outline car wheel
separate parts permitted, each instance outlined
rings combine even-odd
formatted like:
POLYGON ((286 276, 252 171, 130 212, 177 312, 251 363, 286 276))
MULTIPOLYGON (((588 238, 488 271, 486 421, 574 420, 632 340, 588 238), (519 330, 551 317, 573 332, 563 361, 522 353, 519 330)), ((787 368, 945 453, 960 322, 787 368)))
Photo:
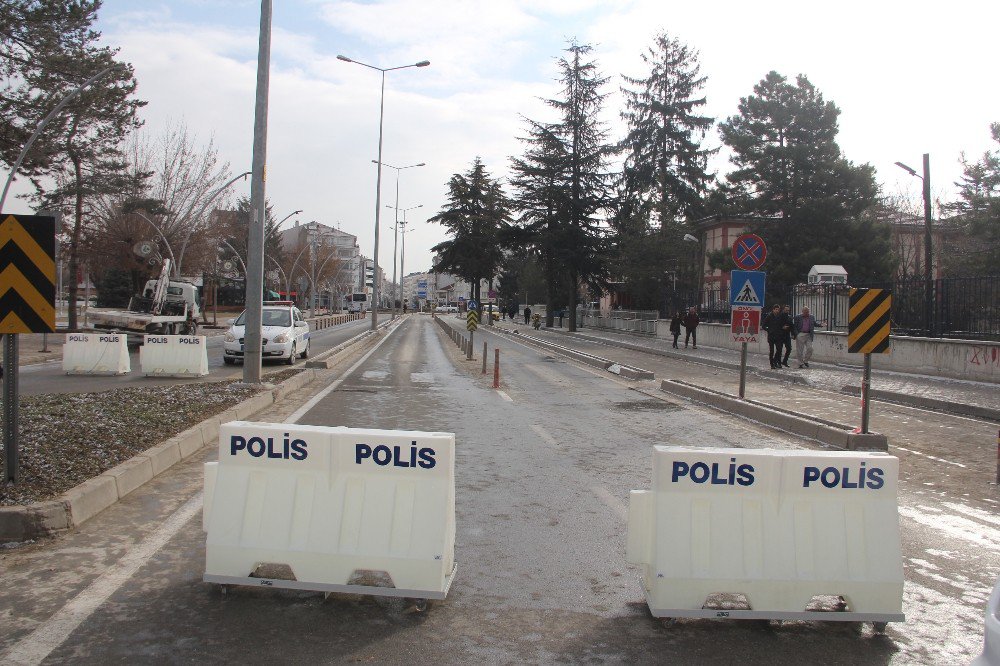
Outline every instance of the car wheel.
POLYGON ((290 355, 286 361, 287 365, 293 365, 295 362, 296 353, 297 353, 296 347, 293 342, 293 344, 290 355))
POLYGON ((301 353, 300 358, 304 359, 308 359, 310 344, 307 340, 306 345, 306 346, 303 352, 301 353))

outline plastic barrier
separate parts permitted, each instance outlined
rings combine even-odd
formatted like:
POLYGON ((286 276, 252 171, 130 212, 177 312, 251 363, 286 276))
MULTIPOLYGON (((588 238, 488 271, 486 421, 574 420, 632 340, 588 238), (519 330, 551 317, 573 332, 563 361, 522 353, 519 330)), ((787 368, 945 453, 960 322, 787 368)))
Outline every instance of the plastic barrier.
POLYGON ((998 579, 988 601, 985 614, 984 637, 984 644, 982 652, 969 666, 1000 666, 1000 579, 998 579))
POLYGON ((144 376, 197 377, 209 375, 206 336, 146 335, 140 353, 140 365, 144 376))
POLYGON ((207 533, 205 582, 430 599, 444 599, 454 577, 455 503, 453 434, 238 422, 221 426, 218 462, 205 464, 204 528, 207 533), (392 586, 376 586, 379 580, 392 586))
POLYGON ((114 375, 129 374, 131 367, 127 344, 127 335, 116 333, 66 333, 63 349, 62 369, 67 374, 100 375, 114 375))
POLYGON ((880 631, 888 621, 903 621, 902 606, 903 576, 897 501, 898 459, 879 453, 690 448, 655 446, 653 457, 652 490, 631 492, 628 518, 627 561, 642 565, 647 602, 654 617, 671 617, 872 621, 880 631))

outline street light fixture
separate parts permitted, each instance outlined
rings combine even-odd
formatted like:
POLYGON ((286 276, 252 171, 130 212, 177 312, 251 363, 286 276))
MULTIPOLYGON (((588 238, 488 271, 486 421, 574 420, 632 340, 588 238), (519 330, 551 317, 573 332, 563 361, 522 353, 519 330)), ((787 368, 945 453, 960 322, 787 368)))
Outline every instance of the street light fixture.
POLYGON ((932 248, 932 227, 929 154, 924 153, 923 158, 923 175, 918 174, 914 169, 901 162, 895 162, 896 165, 911 175, 922 180, 923 190, 924 218, 924 269, 925 291, 925 327, 928 335, 933 335, 932 317, 933 309, 933 301, 932 248))
POLYGON ((381 186, 384 105, 385 72, 414 67, 425 67, 430 65, 429 60, 423 60, 413 64, 387 68, 382 68, 358 61, 352 59, 342 55, 337 55, 337 59, 346 62, 360 65, 381 72, 380 108, 377 173, 373 258, 374 266, 372 319, 371 330, 377 330, 377 316, 379 297, 378 272, 379 234, 380 226, 380 211, 381 205, 380 198, 381 186))
POLYGON ((285 217, 275 225, 275 229, 279 229, 283 223, 291 217, 300 213, 304 211, 301 210, 296 210, 291 213, 285 217))
MULTIPOLYGON (((395 223, 398 228, 399 221, 398 216, 399 192, 399 179, 400 171, 411 168, 426 166, 423 162, 421 163, 399 167, 387 163, 383 163, 384 166, 397 170, 396 187, 396 205, 392 208, 396 208, 396 214, 395 223)), ((393 272, 392 284, 396 286, 396 268, 397 264, 396 260, 397 254, 398 234, 394 226, 393 272)), ((397 309, 396 310, 395 286, 393 287, 394 293, 392 299, 391 316, 394 321, 397 309)), ((378 164, 377 160, 372 160, 372 162, 378 164)))
MULTIPOLYGON (((404 221, 403 225, 405 226, 405 217, 406 211, 422 207, 422 204, 403 209, 398 207, 398 196, 397 199, 397 206, 386 205, 387 208, 391 208, 395 209, 396 221, 394 228, 393 275, 393 306, 392 310, 394 318, 396 313, 395 303, 396 279, 396 238, 398 237, 400 224, 399 219, 399 212, 402 211, 404 216, 404 221)), ((402 300, 402 274, 400 274, 400 281, 399 286, 400 300, 402 300)), ((399 268, 402 272, 402 267, 399 268)))

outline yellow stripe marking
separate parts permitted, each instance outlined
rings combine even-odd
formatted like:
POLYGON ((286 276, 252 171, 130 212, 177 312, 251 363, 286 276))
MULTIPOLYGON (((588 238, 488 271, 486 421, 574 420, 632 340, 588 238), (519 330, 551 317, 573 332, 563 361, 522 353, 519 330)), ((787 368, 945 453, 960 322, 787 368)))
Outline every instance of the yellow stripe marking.
POLYGON ((890 333, 890 323, 886 322, 876 335, 868 343, 862 350, 862 353, 872 353, 875 349, 883 344, 888 340, 890 333))
POLYGON ((54 328, 55 318, 55 313, 53 305, 48 299, 41 295, 38 291, 25 277, 15 265, 11 264, 0 273, 0 297, 4 296, 10 289, 14 289, 17 293, 47 325, 54 328))
POLYGON ((33 332, 15 313, 11 312, 0 322, 0 334, 10 334, 33 333, 33 332))
POLYGON ((56 269, 53 258, 37 242, 25 229, 14 216, 8 216, 0 226, 0 250, 10 241, 16 243, 29 259, 46 277, 54 286, 56 269))
POLYGON ((882 295, 883 291, 881 290, 870 289, 858 299, 856 303, 850 306, 849 311, 849 320, 853 320, 857 316, 877 297, 882 295))

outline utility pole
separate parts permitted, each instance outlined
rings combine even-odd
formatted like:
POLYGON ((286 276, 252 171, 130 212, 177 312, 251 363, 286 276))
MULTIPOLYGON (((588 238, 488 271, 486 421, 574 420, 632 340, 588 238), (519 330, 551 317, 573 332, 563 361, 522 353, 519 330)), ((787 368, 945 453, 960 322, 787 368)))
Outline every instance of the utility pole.
POLYGON ((923 190, 925 238, 924 242, 925 248, 924 266, 925 288, 925 318, 928 335, 935 335, 935 329, 933 320, 934 284, 932 264, 932 228, 929 154, 925 153, 923 157, 923 190))

